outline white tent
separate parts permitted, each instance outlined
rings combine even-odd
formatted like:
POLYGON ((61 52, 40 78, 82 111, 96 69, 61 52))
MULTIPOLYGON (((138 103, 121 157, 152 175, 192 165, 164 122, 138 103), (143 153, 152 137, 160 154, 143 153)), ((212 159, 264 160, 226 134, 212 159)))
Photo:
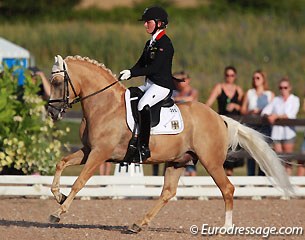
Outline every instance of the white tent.
POLYGON ((27 50, 5 39, 0 37, 0 57, 1 61, 3 58, 24 58, 29 59, 30 57, 30 52, 27 50))
POLYGON ((15 72, 18 77, 18 84, 22 85, 24 80, 23 69, 29 67, 30 57, 30 52, 27 50, 5 39, 0 37, 0 70, 4 69, 3 68, 4 63, 5 64, 9 67, 18 66, 22 67, 21 68, 15 71, 15 72))

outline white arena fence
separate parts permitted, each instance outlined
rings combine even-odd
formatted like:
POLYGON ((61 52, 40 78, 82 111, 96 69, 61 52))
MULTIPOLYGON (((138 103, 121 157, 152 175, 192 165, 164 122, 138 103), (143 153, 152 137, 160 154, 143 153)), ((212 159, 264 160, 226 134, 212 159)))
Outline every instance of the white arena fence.
MULTIPOLYGON (((85 198, 92 197, 102 198, 107 197, 113 198, 136 197, 142 198, 145 197, 158 197, 161 192, 164 179, 162 176, 147 176, 141 177, 119 176, 93 176, 87 183, 85 187, 76 196, 85 198)), ((53 196, 50 190, 53 176, 12 176, 2 175, 0 178, 0 196, 34 196, 43 198, 47 198, 53 196)), ((267 177, 231 176, 230 180, 236 188, 234 197, 249 197, 253 199, 259 199, 262 197, 282 197, 284 192, 272 186, 270 181, 267 177)), ((221 193, 210 176, 197 176, 195 177, 181 177, 177 191, 177 197, 205 199, 211 198, 222 198, 221 193)), ((305 197, 305 177, 290 177, 290 180, 295 189, 296 197, 305 197)), ((73 176, 61 176, 61 192, 67 195, 70 191, 70 189, 77 177, 73 176)))

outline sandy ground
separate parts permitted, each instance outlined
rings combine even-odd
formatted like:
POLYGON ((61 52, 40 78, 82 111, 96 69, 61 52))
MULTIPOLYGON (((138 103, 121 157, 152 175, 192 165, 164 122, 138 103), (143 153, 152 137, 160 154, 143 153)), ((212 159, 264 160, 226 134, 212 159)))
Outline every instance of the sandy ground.
MULTIPOLYGON (((142 217, 147 210, 153 206, 155 200, 132 200, 128 199, 124 200, 92 200, 88 201, 76 200, 73 202, 69 212, 62 216, 61 223, 55 224, 48 223, 48 215, 58 208, 58 204, 53 200, 47 200, 18 198, 6 199, 0 199, 0 239, 8 240, 13 239, 27 240, 44 239, 71 239, 75 240, 82 239, 108 239, 113 240, 128 239, 132 240, 161 239, 171 240, 184 239, 263 239, 262 236, 234 236, 220 235, 212 236, 192 235, 189 230, 192 225, 202 226, 202 224, 208 224, 211 226, 222 226, 224 220, 222 216, 224 207, 222 200, 211 200, 207 201, 189 200, 170 201, 168 205, 161 211, 149 226, 137 235, 128 235, 124 233, 125 228, 136 220, 142 217)), ((303 199, 285 201, 277 199, 265 199, 260 201, 248 200, 239 200, 235 200, 234 223, 237 226, 252 227, 283 227, 300 226, 305 229, 305 200, 303 199)), ((305 233, 301 236, 273 236, 268 239, 305 239, 305 233)))

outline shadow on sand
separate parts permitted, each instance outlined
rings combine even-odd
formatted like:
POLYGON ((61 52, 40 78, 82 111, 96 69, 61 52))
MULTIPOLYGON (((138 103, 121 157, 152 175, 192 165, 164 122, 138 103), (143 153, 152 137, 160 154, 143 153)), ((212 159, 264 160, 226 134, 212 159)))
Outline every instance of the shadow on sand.
MULTIPOLYGON (((128 226, 112 226, 108 225, 88 224, 70 224, 56 223, 58 224, 49 223, 37 222, 29 221, 21 220, 23 221, 17 220, 9 220, 1 219, 0 222, 0 226, 10 227, 11 226, 27 228, 33 227, 40 228, 54 228, 58 229, 62 228, 71 229, 99 229, 107 231, 117 231, 123 233, 131 233, 129 232, 128 231, 128 226)), ((161 232, 163 232, 184 233, 184 229, 163 228, 153 228, 149 227, 145 229, 146 231, 161 232)))

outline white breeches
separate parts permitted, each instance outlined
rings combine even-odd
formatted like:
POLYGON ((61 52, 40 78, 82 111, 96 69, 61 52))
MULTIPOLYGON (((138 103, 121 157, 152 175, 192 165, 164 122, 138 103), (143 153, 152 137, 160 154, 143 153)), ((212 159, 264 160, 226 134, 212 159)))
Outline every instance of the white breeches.
POLYGON ((138 111, 141 111, 144 107, 144 106, 148 105, 151 107, 153 106, 162 100, 165 99, 170 92, 170 89, 165 88, 155 84, 151 81, 148 79, 145 83, 144 85, 138 87, 144 92, 144 93, 143 97, 140 100, 138 104, 138 111))

